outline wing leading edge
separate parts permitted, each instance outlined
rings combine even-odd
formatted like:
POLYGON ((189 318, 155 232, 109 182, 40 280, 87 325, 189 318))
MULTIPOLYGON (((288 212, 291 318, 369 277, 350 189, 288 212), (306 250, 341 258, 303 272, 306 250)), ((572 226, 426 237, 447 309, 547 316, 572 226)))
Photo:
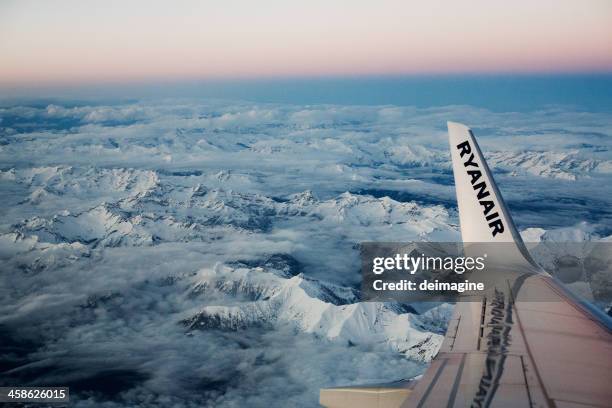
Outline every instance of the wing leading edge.
POLYGON ((321 391, 321 404, 330 408, 356 406, 418 408, 427 407, 612 407, 612 391, 609 376, 612 371, 612 325, 609 317, 594 311, 572 295, 534 263, 524 245, 470 128, 460 124, 448 122, 449 136, 459 211, 462 238, 466 245, 473 242, 509 242, 514 249, 511 266, 524 271, 519 285, 510 283, 497 295, 479 302, 462 302, 457 305, 440 350, 419 383, 401 384, 402 393, 385 392, 397 388, 397 384, 375 388, 376 399, 367 386, 355 388, 370 391, 368 403, 360 405, 359 393, 352 391, 342 394, 340 389, 335 400, 323 399, 330 389, 321 391))

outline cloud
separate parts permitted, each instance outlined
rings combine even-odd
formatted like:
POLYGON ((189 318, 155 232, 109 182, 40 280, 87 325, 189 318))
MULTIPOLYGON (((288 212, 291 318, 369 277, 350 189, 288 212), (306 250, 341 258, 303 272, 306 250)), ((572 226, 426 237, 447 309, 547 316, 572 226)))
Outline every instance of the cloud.
MULTIPOLYGON (((309 279, 342 285, 350 293, 359 282, 358 244, 363 241, 454 240, 459 238, 445 127, 445 120, 463 120, 472 125, 520 228, 570 226, 585 220, 594 234, 609 235, 612 228, 612 188, 609 182, 612 115, 558 108, 524 113, 496 113, 467 106, 428 108, 381 106, 360 107, 235 103, 194 100, 155 100, 122 104, 13 106, 0 109, 0 190, 4 200, 0 216, 0 328, 3 381, 68 385, 81 392, 75 396, 76 406, 272 406, 290 397, 296 406, 315 406, 319 387, 394 380, 422 373, 424 364, 407 358, 384 341, 354 343, 323 330, 307 330, 280 318, 233 332, 221 329, 189 330, 183 322, 210 308, 243 308, 251 301, 244 290, 196 292, 204 271, 219 265, 247 265, 254 275, 270 272, 269 258, 291 260, 291 270, 309 279)), ((442 308, 417 317, 396 311, 410 328, 440 334, 449 310, 442 308)), ((329 311, 343 310, 332 302, 329 311)), ((350 320, 340 333, 349 333, 350 320)), ((312 289, 307 296, 320 296, 312 289)))

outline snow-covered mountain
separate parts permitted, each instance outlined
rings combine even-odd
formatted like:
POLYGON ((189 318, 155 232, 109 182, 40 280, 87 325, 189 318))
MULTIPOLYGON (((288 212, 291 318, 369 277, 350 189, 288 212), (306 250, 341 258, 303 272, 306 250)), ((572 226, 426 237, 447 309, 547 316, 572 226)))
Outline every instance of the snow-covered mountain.
POLYGON ((592 302, 608 312, 612 306, 612 256, 610 244, 612 236, 602 236, 595 232, 594 226, 586 223, 579 223, 578 225, 550 230, 546 230, 539 228, 530 228, 520 232, 535 260, 548 272, 566 284, 569 289, 579 296, 592 302))
MULTIPOLYGON (((194 288, 194 293, 205 295, 212 291, 218 291, 234 296, 245 297, 245 301, 229 306, 208 306, 183 322, 191 329, 202 329, 219 328, 233 330, 244 329, 250 326, 273 325, 279 321, 286 322, 300 331, 333 341, 354 345, 383 344, 415 360, 429 361, 437 351, 444 336, 423 330, 422 323, 416 313, 402 313, 401 306, 372 302, 359 303, 357 294, 352 290, 305 277, 302 273, 289 277, 283 277, 260 268, 249 269, 242 267, 236 269, 218 265, 212 269, 200 271, 198 275, 199 281, 194 288)), ((436 311, 448 321, 452 307, 448 305, 440 305, 436 311)))
POLYGON ((505 170, 515 174, 522 171, 528 173, 539 176, 568 180, 575 180, 580 177, 585 177, 592 173, 600 173, 609 174, 612 169, 612 161, 594 159, 577 150, 570 150, 561 152, 549 151, 502 151, 492 152, 487 155, 488 162, 491 166, 505 170))

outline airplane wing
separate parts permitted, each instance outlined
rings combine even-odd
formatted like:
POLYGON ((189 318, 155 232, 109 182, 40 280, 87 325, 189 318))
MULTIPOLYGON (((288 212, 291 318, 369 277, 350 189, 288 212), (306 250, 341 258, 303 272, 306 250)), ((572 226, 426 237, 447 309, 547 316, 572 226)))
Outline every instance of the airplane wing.
POLYGON ((512 248, 512 267, 522 270, 522 278, 490 298, 477 302, 458 302, 441 348, 421 380, 374 388, 356 387, 348 392, 321 390, 321 404, 329 408, 352 407, 395 407, 410 408, 433 407, 612 407, 612 324, 609 317, 576 298, 533 262, 514 224, 471 130, 464 125, 448 122, 448 128, 463 242, 504 242, 512 248), (360 398, 357 390, 370 391, 360 398))

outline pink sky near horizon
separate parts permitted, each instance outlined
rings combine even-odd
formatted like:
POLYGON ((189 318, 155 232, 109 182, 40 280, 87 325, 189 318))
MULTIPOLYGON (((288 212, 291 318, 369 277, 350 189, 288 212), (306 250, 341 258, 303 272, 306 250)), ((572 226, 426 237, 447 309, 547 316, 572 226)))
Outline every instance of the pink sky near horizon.
POLYGON ((455 1, 345 0, 312 0, 306 3, 275 0, 250 1, 246 0, 205 1, 180 0, 173 2, 143 1, 89 1, 61 0, 50 2, 25 0, 19 1, 0 1, 0 84, 11 85, 113 81, 283 77, 302 76, 411 74, 612 72, 612 0, 553 0, 503 2, 494 0, 455 1))

